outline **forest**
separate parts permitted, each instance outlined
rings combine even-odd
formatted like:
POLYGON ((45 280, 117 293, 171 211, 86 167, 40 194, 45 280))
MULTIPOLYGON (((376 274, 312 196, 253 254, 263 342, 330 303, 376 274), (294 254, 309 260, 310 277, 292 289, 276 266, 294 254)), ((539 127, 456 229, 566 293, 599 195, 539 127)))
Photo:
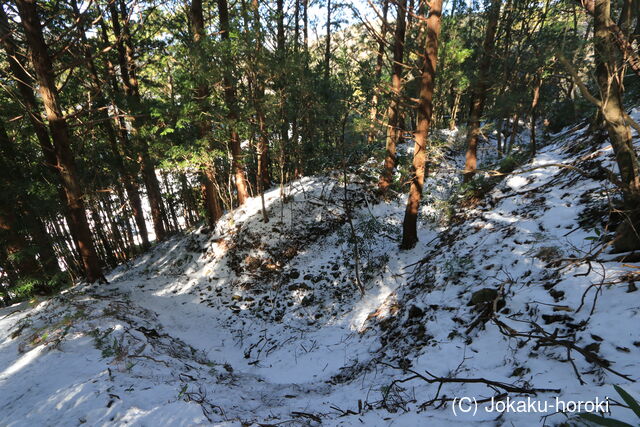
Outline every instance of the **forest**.
POLYGON ((640 6, 639 0, 137 0, 3 0, 0 7, 0 396, 0 425, 433 425, 636 425, 640 419, 640 363, 638 342, 640 234, 640 6), (466 412, 458 398, 473 397, 475 405, 534 396, 542 402, 561 396, 567 400, 612 399, 607 411, 552 409, 543 414, 466 412))

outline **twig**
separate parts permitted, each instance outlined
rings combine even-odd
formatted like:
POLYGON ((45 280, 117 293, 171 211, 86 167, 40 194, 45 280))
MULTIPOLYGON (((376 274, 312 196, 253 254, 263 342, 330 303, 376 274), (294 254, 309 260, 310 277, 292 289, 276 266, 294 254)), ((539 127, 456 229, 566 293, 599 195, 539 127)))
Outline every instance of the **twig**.
POLYGON ((420 379, 430 384, 437 383, 441 384, 448 383, 467 383, 484 384, 492 388, 498 388, 507 392, 527 394, 535 395, 536 393, 547 392, 559 393, 561 389, 533 388, 528 388, 517 386, 516 385, 482 378, 468 378, 446 377, 439 377, 425 370, 426 376, 414 370, 394 366, 385 362, 378 362, 383 365, 395 369, 412 373, 413 376, 398 380, 394 380, 392 384, 397 383, 402 383, 410 381, 414 379, 420 379))
POLYGON ((611 363, 607 360, 602 358, 593 352, 584 348, 578 346, 572 341, 565 339, 558 339, 557 334, 549 334, 540 326, 534 322, 528 321, 540 334, 536 335, 532 332, 520 332, 515 330, 496 318, 493 318, 492 321, 497 325, 500 332, 504 335, 511 337, 523 337, 529 339, 533 339, 537 340, 539 346, 558 346, 567 348, 578 352, 589 362, 594 363, 604 369, 630 382, 636 382, 636 380, 609 367, 611 363))

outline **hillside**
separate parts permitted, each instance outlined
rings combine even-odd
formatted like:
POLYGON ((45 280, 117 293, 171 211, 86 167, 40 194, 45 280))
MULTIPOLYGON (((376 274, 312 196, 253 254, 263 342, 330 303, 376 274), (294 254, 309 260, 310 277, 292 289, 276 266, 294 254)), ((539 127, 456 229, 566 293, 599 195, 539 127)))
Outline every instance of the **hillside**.
MULTIPOLYGON (((584 125, 553 135, 532 160, 499 179, 487 179, 471 193, 461 191, 458 171, 464 162, 455 151, 444 151, 426 180, 418 246, 406 252, 396 250, 407 195, 381 200, 374 191, 375 165, 292 181, 283 204, 277 188, 264 194, 271 222, 262 223, 259 197, 223 217, 214 231, 203 227, 173 237, 107 274, 108 284, 80 284, 52 298, 24 302, 0 310, 0 425, 219 425, 223 426, 310 425, 558 425, 570 418, 550 407, 545 413, 487 413, 482 402, 477 413, 454 413, 453 397, 537 399, 543 402, 618 399, 612 384, 639 396, 640 353, 637 255, 612 254, 603 246, 610 215, 612 186, 607 171, 615 167, 611 145, 588 134, 584 125)), ((611 416, 634 423, 632 411, 612 404, 611 416)), ((480 158, 490 164, 494 138, 482 148, 480 158)), ((455 133, 441 133, 442 137, 455 138, 455 133)))

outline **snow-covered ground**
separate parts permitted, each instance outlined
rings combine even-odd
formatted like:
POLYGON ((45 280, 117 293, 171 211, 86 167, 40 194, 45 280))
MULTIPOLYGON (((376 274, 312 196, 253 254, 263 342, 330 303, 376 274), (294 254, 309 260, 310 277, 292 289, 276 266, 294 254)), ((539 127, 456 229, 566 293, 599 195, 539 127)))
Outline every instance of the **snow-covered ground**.
POLYGON ((606 141, 595 148, 582 130, 556 135, 532 161, 498 183, 487 194, 452 211, 453 201, 462 194, 458 180, 461 159, 442 155, 427 182, 418 246, 410 251, 397 251, 405 196, 383 202, 373 192, 370 174, 354 170, 345 184, 343 174, 304 178, 289 185, 285 204, 276 188, 265 195, 270 222, 262 223, 258 198, 222 218, 215 231, 200 230, 159 243, 148 253, 108 274, 109 285, 79 285, 50 300, 27 302, 0 310, 0 426, 47 425, 364 425, 368 426, 469 425, 557 425, 570 418, 549 405, 559 402, 611 398, 611 416, 634 423, 632 411, 613 404, 620 400, 611 385, 617 384, 636 396, 640 395, 639 293, 633 283, 640 278, 635 262, 620 262, 605 251, 598 254, 612 189, 600 167, 614 168, 611 148, 606 141), (479 403, 477 413, 450 401, 454 398, 506 398, 535 399, 548 404, 546 413, 487 412, 492 403, 479 403), (545 165, 562 164, 579 168, 586 176, 572 169, 545 165))

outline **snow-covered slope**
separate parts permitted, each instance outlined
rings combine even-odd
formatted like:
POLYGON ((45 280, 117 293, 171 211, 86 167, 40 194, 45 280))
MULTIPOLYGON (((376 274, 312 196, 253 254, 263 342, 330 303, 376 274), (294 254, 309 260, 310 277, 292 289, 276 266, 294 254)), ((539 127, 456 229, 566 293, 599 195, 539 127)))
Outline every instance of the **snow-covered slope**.
MULTIPOLYGON (((638 279, 638 267, 599 250, 612 189, 602 168, 613 168, 611 147, 605 142, 597 145, 580 130, 558 135, 532 160, 480 197, 468 199, 454 212, 453 203, 462 193, 458 180, 459 159, 442 156, 428 181, 418 247, 401 253, 397 248, 405 197, 390 201, 378 200, 366 170, 331 176, 304 178, 288 186, 283 204, 277 188, 265 195, 270 221, 262 223, 258 198, 222 218, 216 230, 200 230, 165 241, 131 264, 111 272, 108 285, 79 285, 50 300, 21 304, 0 310, 0 425, 366 425, 526 425, 559 424, 568 418, 551 407, 543 414, 485 412, 491 403, 481 404, 476 414, 454 411, 453 398, 527 397, 543 401, 617 398, 610 385, 619 384, 633 394, 640 395, 640 337, 637 332, 640 295, 632 283, 638 279)), ((633 421, 631 410, 610 406, 613 417, 633 421)))

